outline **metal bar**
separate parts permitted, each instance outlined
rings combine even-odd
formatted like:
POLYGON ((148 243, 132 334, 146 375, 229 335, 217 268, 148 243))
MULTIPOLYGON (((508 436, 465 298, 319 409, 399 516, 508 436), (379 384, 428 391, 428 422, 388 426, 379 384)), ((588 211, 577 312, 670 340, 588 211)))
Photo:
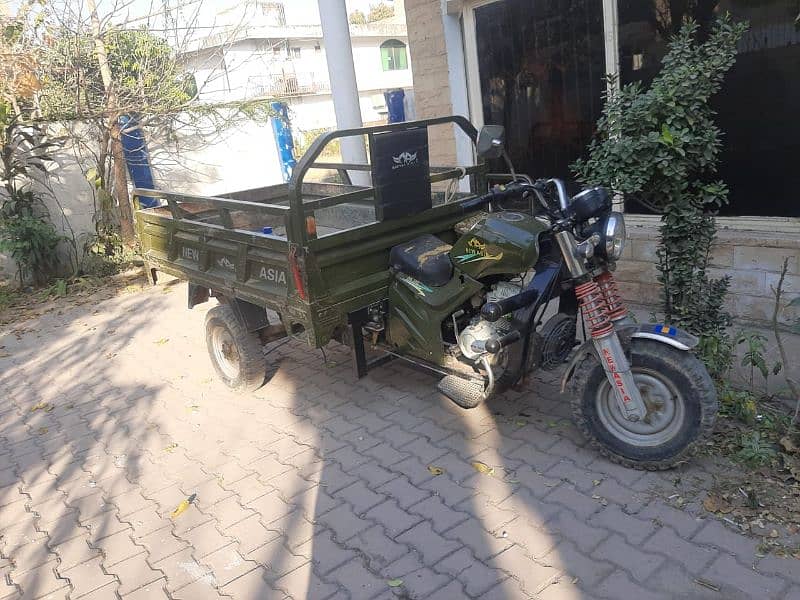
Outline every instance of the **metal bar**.
POLYGON ((317 138, 298 162, 288 184, 289 199, 291 210, 290 224, 291 228, 287 230, 289 240, 301 243, 305 242, 304 213, 302 188, 306 173, 315 162, 327 145, 335 139, 343 137, 362 136, 366 134, 400 131, 443 124, 452 123, 458 126, 474 143, 477 138, 477 130, 465 117, 457 115, 432 119, 374 126, 354 129, 333 131, 324 133, 317 138))
MULTIPOLYGON (((361 189, 315 200, 303 202, 304 211, 307 212, 333 206, 350 201, 369 198, 373 200, 375 192, 373 188, 361 188, 361 189)), ((431 183, 444 181, 462 176, 462 169, 451 169, 434 174, 430 176, 431 183)), ((483 167, 477 166, 464 168, 464 172, 468 175, 476 172, 483 167)))
POLYGON ((226 208, 219 208, 218 210, 220 217, 220 221, 226 229, 233 229, 233 222, 231 217, 230 210, 226 208))
POLYGON ((332 196, 304 202, 303 207, 305 213, 320 209, 355 200, 371 198, 375 191, 371 188, 364 189, 332 196))
POLYGON ((335 162, 314 162, 307 168, 312 169, 347 170, 366 171, 370 171, 372 167, 368 164, 335 162))
POLYGON ((368 371, 387 363, 397 358, 391 354, 387 353, 382 356, 373 359, 368 361, 367 366, 368 371))
POLYGON ((363 378, 368 373, 368 368, 362 331, 360 322, 350 324, 350 331, 352 339, 352 354, 354 374, 357 379, 363 378))
MULTIPOLYGON (((460 178, 462 174, 462 168, 451 168, 450 170, 434 173, 430 175, 430 181, 433 183, 444 181, 451 179, 460 178)), ((469 175, 480 172, 484 167, 481 165, 475 165, 463 168, 463 175, 469 175)))
POLYGON ((291 209, 287 206, 247 201, 216 197, 207 197, 189 194, 179 194, 155 190, 151 190, 142 188, 134 188, 134 194, 139 195, 144 195, 152 197, 165 199, 167 203, 174 202, 199 203, 209 204, 218 209, 223 208, 276 215, 282 215, 291 209))

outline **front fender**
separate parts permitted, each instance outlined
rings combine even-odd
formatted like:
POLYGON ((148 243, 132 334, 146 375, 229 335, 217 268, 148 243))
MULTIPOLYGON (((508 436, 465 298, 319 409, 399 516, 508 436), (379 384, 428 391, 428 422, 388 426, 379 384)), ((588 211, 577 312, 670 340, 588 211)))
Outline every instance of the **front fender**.
POLYGON ((627 324, 617 327, 617 331, 621 338, 635 338, 652 339, 685 351, 691 350, 699 344, 699 338, 683 330, 676 327, 663 324, 647 323, 643 324, 627 324))
MULTIPOLYGON (((635 338, 646 339, 651 339, 687 352, 699 344, 699 338, 679 328, 662 324, 651 323, 639 324, 626 323, 617 325, 615 329, 623 346, 627 351, 631 339, 635 338)), ((577 365, 587 356, 596 355, 594 346, 590 337, 581 345, 567 367, 561 381, 561 393, 564 393, 569 382, 572 378, 577 365)))

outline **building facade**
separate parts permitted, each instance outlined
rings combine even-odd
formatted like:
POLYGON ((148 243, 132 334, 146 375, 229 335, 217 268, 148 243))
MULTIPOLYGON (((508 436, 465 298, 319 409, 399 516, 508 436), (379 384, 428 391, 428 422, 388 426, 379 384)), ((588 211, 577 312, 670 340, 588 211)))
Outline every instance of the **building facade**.
MULTIPOLYGON (((335 127, 336 123, 331 94, 326 54, 319 14, 316 10, 301 12, 292 9, 292 3, 269 2, 256 4, 262 8, 256 12, 227 19, 243 25, 196 40, 182 55, 188 71, 194 74, 201 99, 210 102, 224 102, 260 98, 279 98, 289 103, 294 127, 300 131, 311 132, 335 127)), ((402 3, 396 0, 396 17, 368 23, 351 25, 350 31, 363 122, 385 122, 388 115, 383 92, 403 88, 410 101, 412 97, 412 72, 407 48, 408 40, 402 3)), ((413 108, 413 102, 408 102, 409 111, 413 108)))
MULTIPOLYGON (((731 187, 730 203, 719 216, 720 233, 714 259, 714 274, 732 276, 730 310, 735 317, 756 323, 770 320, 775 286, 784 257, 789 259, 788 291, 800 293, 800 207, 795 197, 800 186, 800 122, 796 107, 800 105, 800 10, 795 0, 441 0, 405 0, 417 111, 421 119, 455 113, 467 116, 477 125, 492 123, 505 125, 509 152, 518 169, 533 176, 571 178, 570 164, 585 152, 601 110, 607 74, 615 75, 622 84, 639 81, 646 85, 658 71, 668 38, 688 16, 699 22, 701 35, 718 15, 727 12, 751 25, 741 44, 736 63, 714 103, 725 137, 720 174, 731 187)), ((655 251, 659 218, 628 201, 624 207, 631 240, 617 275, 630 301, 649 307, 658 305, 660 290, 656 284, 655 251)), ((430 142, 438 163, 465 163, 470 148, 445 137, 430 142)), ((800 316, 795 308, 780 311, 779 320, 787 324, 800 316)))

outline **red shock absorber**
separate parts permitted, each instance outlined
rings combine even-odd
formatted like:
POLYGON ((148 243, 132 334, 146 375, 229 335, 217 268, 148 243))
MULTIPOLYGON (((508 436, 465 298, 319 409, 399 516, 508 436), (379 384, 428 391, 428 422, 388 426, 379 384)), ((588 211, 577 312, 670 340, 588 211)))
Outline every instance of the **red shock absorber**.
POLYGON ((582 309, 584 318, 589 327, 592 337, 596 339, 607 335, 613 331, 613 326, 610 319, 606 299, 601 289, 595 281, 590 281, 575 287, 575 293, 582 309))
POLYGON ((611 273, 606 271, 595 278, 595 282, 597 283, 605 298, 607 304, 609 317, 611 321, 616 321, 628 316, 628 310, 624 303, 616 281, 611 273))

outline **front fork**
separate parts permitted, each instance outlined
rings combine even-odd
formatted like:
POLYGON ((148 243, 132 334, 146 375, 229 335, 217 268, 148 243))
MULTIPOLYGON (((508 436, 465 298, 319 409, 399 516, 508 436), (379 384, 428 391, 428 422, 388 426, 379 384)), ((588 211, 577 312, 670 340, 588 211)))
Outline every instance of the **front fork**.
MULTIPOLYGON (((610 272, 604 273, 575 287, 575 293, 582 310, 583 316, 590 330, 593 342, 622 414, 630 421, 639 421, 644 419, 647 413, 647 409, 634 380, 629 363, 613 324, 628 317, 627 309, 623 303, 616 284, 610 272)), ((571 233, 564 231, 555 234, 571 274, 575 278, 587 278, 587 273, 583 261, 576 251, 577 244, 571 233)))

